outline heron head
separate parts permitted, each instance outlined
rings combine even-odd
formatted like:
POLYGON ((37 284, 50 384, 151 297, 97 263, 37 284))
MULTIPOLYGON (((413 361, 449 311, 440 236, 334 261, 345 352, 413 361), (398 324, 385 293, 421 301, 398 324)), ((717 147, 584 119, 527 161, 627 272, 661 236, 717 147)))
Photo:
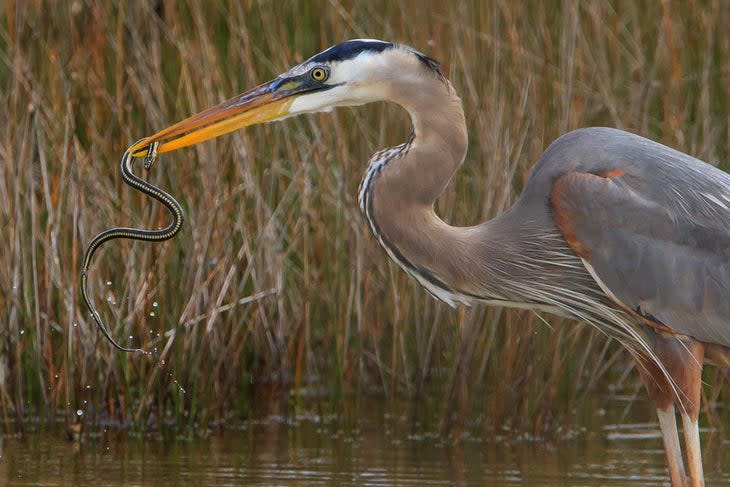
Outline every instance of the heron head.
POLYGON ((152 142, 160 142, 158 152, 167 152, 198 143, 247 126, 283 119, 294 115, 330 110, 336 107, 360 105, 385 99, 397 102, 404 92, 418 90, 418 82, 427 77, 443 78, 436 62, 411 48, 379 40, 355 39, 335 45, 299 64, 272 80, 211 108, 205 110, 140 141, 131 148, 134 156, 142 156, 152 142))

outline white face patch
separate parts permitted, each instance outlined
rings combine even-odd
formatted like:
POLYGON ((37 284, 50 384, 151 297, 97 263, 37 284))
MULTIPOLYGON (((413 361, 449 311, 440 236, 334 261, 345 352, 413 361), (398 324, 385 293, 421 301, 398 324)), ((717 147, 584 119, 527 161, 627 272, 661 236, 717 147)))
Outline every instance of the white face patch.
POLYGON ((327 64, 308 62, 298 66, 289 71, 285 76, 301 76, 316 66, 323 66, 329 69, 330 75, 324 83, 332 88, 298 95, 289 108, 288 116, 304 113, 318 112, 335 107, 356 106, 392 98, 390 90, 393 81, 397 80, 402 83, 412 83, 417 86, 419 78, 423 76, 423 68, 411 53, 397 48, 392 48, 381 52, 365 51, 352 58, 327 64))
POLYGON ((292 103, 289 108, 288 116, 306 113, 313 113, 332 109, 337 106, 344 106, 341 102, 345 100, 349 95, 348 90, 337 87, 329 90, 307 93, 298 96, 292 103))

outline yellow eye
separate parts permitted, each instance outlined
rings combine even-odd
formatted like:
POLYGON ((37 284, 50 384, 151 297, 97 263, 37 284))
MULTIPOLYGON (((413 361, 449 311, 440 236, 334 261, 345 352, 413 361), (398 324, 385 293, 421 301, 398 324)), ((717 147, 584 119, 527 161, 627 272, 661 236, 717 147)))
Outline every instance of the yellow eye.
POLYGON ((310 75, 313 81, 322 82, 327 79, 329 73, 328 72, 325 68, 319 67, 315 67, 310 71, 310 75))

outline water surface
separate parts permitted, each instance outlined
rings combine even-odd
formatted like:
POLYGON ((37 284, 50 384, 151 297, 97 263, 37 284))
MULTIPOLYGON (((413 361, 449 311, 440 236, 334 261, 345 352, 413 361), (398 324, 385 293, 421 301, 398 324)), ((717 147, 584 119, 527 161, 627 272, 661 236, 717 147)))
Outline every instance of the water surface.
MULTIPOLYGON (((145 435, 113 430, 86 435, 80 444, 67 441, 62 429, 27 433, 21 437, 6 435, 2 438, 2 457, 0 461, 0 486, 95 486, 102 485, 147 486, 211 485, 220 486, 316 486, 455 485, 586 486, 667 485, 663 454, 658 429, 654 423, 606 423, 579 430, 572 439, 551 442, 508 439, 493 435, 487 439, 466 430, 458 442, 440 437, 434 430, 404 416, 394 416, 385 412, 388 408, 372 407, 346 427, 340 418, 308 414, 287 418, 275 415, 244 423, 234 429, 191 439, 179 435, 154 433, 145 435)), ((722 453, 723 440, 704 433, 708 485, 730 485, 730 473, 722 473, 722 465, 730 465, 730 459, 722 453)))

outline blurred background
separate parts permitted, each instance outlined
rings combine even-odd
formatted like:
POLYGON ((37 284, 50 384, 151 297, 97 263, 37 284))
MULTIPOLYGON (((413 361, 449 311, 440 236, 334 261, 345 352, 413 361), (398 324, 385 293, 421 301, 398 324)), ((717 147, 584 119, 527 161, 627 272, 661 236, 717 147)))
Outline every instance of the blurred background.
MULTIPOLYGON (((246 130, 190 149, 163 155, 146 177, 179 198, 188 217, 181 235, 163 245, 114 240, 96 257, 90 279, 93 296, 114 336, 124 344, 153 351, 154 358, 117 352, 101 336, 79 298, 79 270, 84 247, 96 233, 113 226, 161 227, 169 218, 159 205, 124 186, 117 171, 121 154, 135 140, 269 79, 332 44, 358 36, 406 43, 437 59, 464 99, 471 143, 464 166, 438 203, 438 214, 454 225, 471 225, 505 211, 517 197, 531 167, 548 144, 566 131, 585 126, 612 126, 643 135, 730 170, 730 7, 725 1, 649 2, 619 1, 338 1, 176 0, 152 1, 8 1, 0 3, 0 229, 0 410, 6 432, 21 431, 30 424, 60 421, 155 430, 168 425, 180 431, 203 432, 263 415, 313 412, 357 418, 372 398, 408 417, 425 416, 442 435, 468 430, 477 434, 558 438, 579 432, 583 418, 616 409, 625 415, 646 400, 632 361, 619 347, 585 325, 547 315, 485 307, 454 310, 434 300, 385 256, 356 208, 357 187, 370 154, 408 138, 409 120, 399 107, 382 104, 298 118, 246 130)), ((728 396, 725 371, 707 368, 703 422, 722 434, 728 396)), ((655 415, 646 407, 636 417, 653 423, 655 415)))

